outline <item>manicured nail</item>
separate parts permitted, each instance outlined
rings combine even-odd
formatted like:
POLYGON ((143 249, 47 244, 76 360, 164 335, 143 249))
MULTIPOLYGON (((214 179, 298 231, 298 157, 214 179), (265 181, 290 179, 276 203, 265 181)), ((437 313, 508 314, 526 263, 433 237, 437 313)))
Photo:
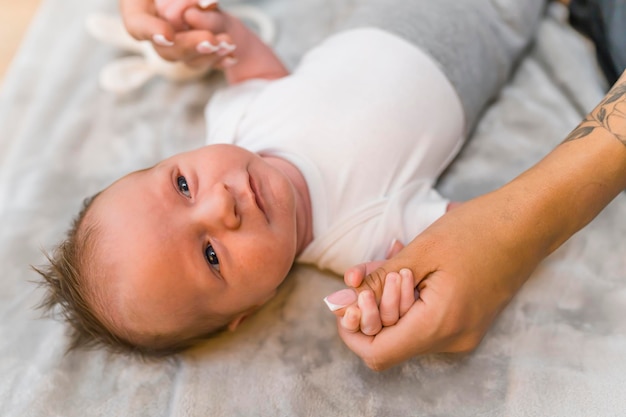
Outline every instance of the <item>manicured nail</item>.
POLYGON ((197 45, 196 49, 199 53, 208 54, 216 52, 220 49, 218 46, 211 44, 208 40, 207 42, 206 40, 201 42, 197 45))
POLYGON ((330 311, 335 311, 348 306, 356 302, 357 300, 357 296, 354 290, 350 289, 344 289, 336 292, 324 298, 324 302, 325 302, 330 311))
POLYGON ((222 67, 227 68, 231 67, 238 63, 238 61, 236 58, 230 57, 225 57, 221 62, 222 67))
POLYGON ((152 39, 155 44, 162 46, 173 46, 174 42, 168 40, 164 35, 160 34, 155 34, 152 39))
POLYGON ((223 41, 218 44, 219 49, 221 50, 217 53, 222 56, 227 55, 231 53, 237 48, 236 45, 230 44, 224 41, 223 41))
POLYGON ((219 2, 216 0, 199 0, 198 2, 198 6, 203 9, 209 8, 210 6, 215 5, 219 2))

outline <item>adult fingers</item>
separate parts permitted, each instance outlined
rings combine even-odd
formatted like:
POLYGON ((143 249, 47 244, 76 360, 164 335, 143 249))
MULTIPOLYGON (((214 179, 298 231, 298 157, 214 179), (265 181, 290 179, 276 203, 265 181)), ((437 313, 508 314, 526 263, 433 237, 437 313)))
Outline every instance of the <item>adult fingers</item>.
POLYGON ((227 31, 226 23, 230 17, 226 13, 215 10, 216 11, 205 11, 195 8, 190 8, 185 11, 183 18, 186 24, 187 24, 193 29, 197 29, 208 30, 214 33, 222 33, 227 31))
POLYGON ((160 46, 171 46, 173 43, 175 31, 169 23, 158 17, 154 4, 149 0, 125 0, 120 3, 121 13, 126 29, 131 36, 138 40, 149 40, 160 46))
POLYGON ((400 316, 401 285, 401 275, 395 272, 387 274, 385 281, 384 288, 379 308, 380 312, 380 319, 383 326, 390 326, 395 324, 398 320, 400 316))
POLYGON ((155 0, 156 7, 158 15, 169 22, 177 32, 178 31, 186 30, 187 26, 184 20, 184 13, 187 8, 196 6, 197 1, 191 0, 155 0))
POLYGON ((207 64, 211 64, 218 61, 224 57, 232 54, 236 48, 232 43, 230 36, 226 34, 215 35, 210 32, 197 30, 192 30, 178 33, 175 37, 174 45, 169 47, 155 47, 158 53, 165 59, 171 61, 182 61, 188 64, 203 62, 207 64))
POLYGON ((337 317, 341 317, 345 314, 347 306, 356 305, 358 298, 357 292, 350 288, 346 288, 335 292, 331 294, 323 299, 330 311, 334 313, 337 317))
POLYGON ((399 271, 399 274, 401 279, 400 286, 400 294, 399 313, 400 317, 404 316, 414 303, 416 299, 416 291, 413 274, 411 270, 406 268, 404 268, 399 271))
POLYGON ((361 313, 360 309, 356 306, 351 306, 346 309, 345 314, 341 318, 339 323, 344 330, 350 332, 358 332, 360 328, 361 313))
POLYGON ((238 59, 235 57, 231 56, 227 56, 218 60, 213 66, 216 68, 220 69, 225 70, 231 67, 232 67, 238 63, 238 59))
POLYGON ((433 341, 438 341, 431 334, 428 322, 432 309, 426 307, 424 302, 416 302, 406 315, 400 319, 396 325, 383 328, 376 336, 369 336, 361 332, 349 332, 341 327, 338 322, 338 332, 345 345, 356 354, 373 370, 380 371, 395 365, 414 356, 437 350, 433 346, 433 341))
POLYGON ((358 297, 358 307, 361 311, 361 319, 360 326, 361 332, 367 335, 374 335, 380 332, 382 328, 382 324, 380 315, 374 294, 372 291, 362 291, 358 297))

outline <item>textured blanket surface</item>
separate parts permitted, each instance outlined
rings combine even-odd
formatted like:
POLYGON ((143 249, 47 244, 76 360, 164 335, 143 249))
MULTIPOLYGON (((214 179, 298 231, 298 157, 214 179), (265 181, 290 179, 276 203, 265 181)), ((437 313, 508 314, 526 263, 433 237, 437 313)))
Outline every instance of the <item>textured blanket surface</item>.
MULTIPOLYGON (((297 267, 279 291, 279 295, 236 332, 218 337, 195 349, 162 362, 145 362, 100 351, 63 354, 67 341, 62 323, 43 318, 33 309, 43 294, 32 282, 38 278, 29 266, 43 264, 43 252, 60 240, 83 199, 129 171, 148 166, 168 155, 202 145, 204 134, 202 110, 211 93, 223 82, 217 74, 190 84, 174 84, 155 79, 135 93, 119 98, 101 91, 97 84, 97 71, 121 53, 90 38, 82 26, 87 15, 95 11, 116 12, 113 0, 45 0, 0 93, 0 415, 5 416, 393 416, 598 416, 623 415, 626 400, 626 197, 623 192, 592 222, 543 263, 494 324, 477 350, 467 355, 430 355, 416 358, 383 373, 372 372, 342 344, 336 332, 334 319, 320 300, 343 285, 340 278, 311 268, 297 267)), ((555 15, 545 16, 536 38, 508 84, 487 111, 470 141, 439 184, 440 191, 449 198, 464 200, 497 188, 530 166, 557 145, 604 93, 590 46, 555 15)), ((276 50, 291 67, 303 53, 330 32, 351 1, 268 0, 254 2, 276 20, 279 28, 276 50)))

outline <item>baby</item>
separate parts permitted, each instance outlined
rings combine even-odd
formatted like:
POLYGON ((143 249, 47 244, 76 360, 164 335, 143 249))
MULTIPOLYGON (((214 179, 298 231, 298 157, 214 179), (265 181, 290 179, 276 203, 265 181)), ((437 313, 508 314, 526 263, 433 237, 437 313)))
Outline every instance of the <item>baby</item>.
MULTIPOLYGON (((307 53, 291 75, 273 52, 240 21, 210 5, 207 10, 188 0, 165 0, 157 3, 158 16, 147 18, 139 13, 140 2, 122 1, 122 12, 129 31, 137 37, 150 37, 163 56, 178 57, 185 53, 178 45, 196 39, 195 57, 188 63, 222 68, 229 86, 215 95, 206 107, 208 146, 170 157, 155 166, 124 176, 88 201, 67 237, 50 258, 50 265, 39 270, 50 287, 45 305, 61 304, 73 331, 71 348, 95 343, 152 354, 177 352, 222 329, 233 329, 273 297, 295 262, 310 264, 342 274, 349 266, 384 257, 393 241, 409 241, 446 211, 450 204, 433 189, 437 178, 455 156, 476 116, 465 108, 466 102, 436 61, 408 40, 381 24, 376 26, 350 25, 307 53), (168 34, 154 28, 169 28, 168 34)), ((344 326, 372 334, 382 325, 392 325, 414 300, 412 278, 406 270, 384 284, 385 293, 364 291, 357 306, 347 310, 344 326)), ((428 2, 415 7, 414 14, 434 6, 428 2)))

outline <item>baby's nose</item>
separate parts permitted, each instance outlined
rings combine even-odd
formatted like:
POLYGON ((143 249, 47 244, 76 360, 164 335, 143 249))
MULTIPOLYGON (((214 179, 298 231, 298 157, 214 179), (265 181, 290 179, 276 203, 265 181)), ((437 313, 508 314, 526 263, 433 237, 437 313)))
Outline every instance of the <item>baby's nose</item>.
POLYGON ((215 185, 210 194, 203 199, 198 205, 198 215, 201 221, 211 227, 223 227, 230 230, 237 229, 241 223, 241 219, 240 215, 237 211, 237 202, 228 186, 225 184, 220 183, 215 185))

